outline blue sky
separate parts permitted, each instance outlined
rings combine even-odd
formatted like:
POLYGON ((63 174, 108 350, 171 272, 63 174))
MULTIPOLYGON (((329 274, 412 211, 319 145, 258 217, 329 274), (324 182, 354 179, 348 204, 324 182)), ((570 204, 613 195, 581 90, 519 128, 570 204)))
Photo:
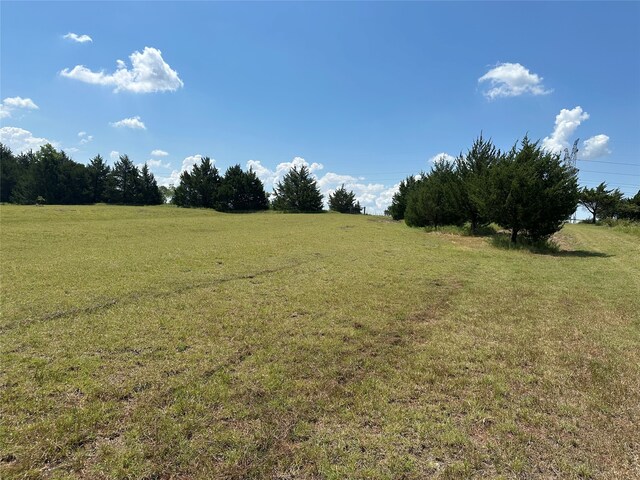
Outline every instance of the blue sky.
POLYGON ((555 150, 580 139, 580 181, 592 187, 602 180, 632 196, 640 187, 640 2, 545 3, 321 3, 93 2, 1 2, 1 24, 1 141, 17 151, 49 141, 83 164, 99 153, 112 163, 111 152, 126 153, 137 163, 148 162, 160 183, 171 183, 201 155, 211 156, 222 171, 237 163, 255 168, 269 188, 293 163, 308 163, 326 194, 344 182, 372 212, 382 212, 402 177, 429 169, 432 157, 442 154, 455 155, 467 149, 481 131, 504 149, 526 134, 555 150))

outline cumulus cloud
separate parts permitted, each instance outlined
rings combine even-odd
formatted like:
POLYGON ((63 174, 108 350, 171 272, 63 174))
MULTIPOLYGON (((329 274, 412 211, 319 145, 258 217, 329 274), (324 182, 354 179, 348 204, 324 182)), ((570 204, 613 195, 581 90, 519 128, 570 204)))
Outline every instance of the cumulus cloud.
POLYGON ((0 118, 6 118, 11 117, 11 114, 16 110, 22 109, 29 110, 34 110, 39 108, 30 98, 14 97, 7 97, 0 104, 0 118))
POLYGON ((246 169, 252 169, 264 184, 267 192, 273 191, 274 187, 286 174, 293 167, 306 166, 314 177, 321 192, 324 196, 325 206, 327 205, 329 195, 344 184, 345 188, 354 192, 356 199, 363 207, 367 207, 368 212, 381 214, 390 205, 392 197, 399 188, 399 184, 389 187, 379 183, 367 183, 363 177, 359 177, 331 172, 320 174, 324 167, 321 163, 308 163, 303 157, 296 157, 290 162, 279 163, 273 171, 259 161, 249 160, 246 165, 246 169))
MULTIPOLYGON (((203 157, 200 153, 192 156, 185 157, 182 162, 181 169, 179 170, 173 170, 169 176, 157 176, 157 180, 159 185, 168 186, 172 184, 174 185, 178 185, 180 181, 180 176, 184 171, 190 172, 196 164, 200 163, 203 157)), ((210 159, 212 164, 215 164, 215 159, 210 159)), ((167 168, 169 165, 167 163, 167 168)))
POLYGON ((534 95, 545 95, 551 93, 553 90, 546 89, 542 83, 543 78, 536 74, 531 72, 521 64, 517 63, 500 63, 478 79, 479 83, 489 82, 492 88, 483 92, 486 97, 492 100, 499 97, 512 97, 521 95, 527 93, 534 95))
POLYGON ((430 158, 428 163, 432 164, 437 162, 440 161, 447 163, 451 163, 455 162, 455 157, 445 152, 442 152, 435 155, 430 158))
POLYGON ((275 185, 282 179, 291 168, 305 166, 313 173, 324 168, 323 164, 315 163, 309 164, 303 157, 296 157, 290 162, 283 162, 277 165, 275 170, 271 170, 263 166, 260 161, 249 160, 246 167, 247 169, 252 168, 264 184, 267 191, 272 190, 275 185))
POLYGON ((117 128, 122 128, 141 129, 146 130, 146 126, 141 120, 139 116, 134 117, 126 118, 116 122, 111 123, 110 125, 117 128))
POLYGON ((49 140, 45 138, 36 137, 29 131, 16 127, 2 127, 0 130, 0 142, 9 147, 13 152, 17 153, 26 152, 30 150, 36 150, 48 143, 57 147, 58 143, 49 140))
POLYGON ((110 155, 110 159, 114 162, 118 160, 119 158, 120 153, 117 151, 111 151, 109 157, 110 155))
POLYGON ((158 149, 151 151, 151 155, 157 157, 164 157, 169 155, 169 153, 165 151, 158 149))
POLYGON ((111 86, 115 87, 113 92, 127 91, 135 93, 146 93, 168 91, 174 91, 184 86, 176 71, 163 60, 161 50, 146 46, 142 52, 136 51, 129 56, 133 68, 129 69, 124 61, 117 59, 117 70, 113 73, 106 73, 102 71, 95 72, 81 64, 70 69, 66 68, 60 72, 61 76, 78 80, 86 83, 111 86))
POLYGON ((612 153, 608 147, 610 137, 604 134, 598 134, 584 141, 582 151, 579 155, 580 159, 589 160, 599 158, 612 153))
POLYGON ((85 34, 79 35, 75 33, 70 32, 62 37, 65 39, 68 39, 78 43, 81 43, 92 42, 92 38, 88 35, 85 34))
POLYGON ((589 118, 589 114, 583 111, 580 106, 577 106, 570 110, 566 109, 562 109, 556 117, 554 129, 551 135, 543 139, 542 146, 546 149, 553 152, 558 153, 562 152, 565 148, 569 148, 569 143, 572 136, 575 131, 581 123, 589 118))
POLYGON ((92 141, 93 140, 93 136, 92 135, 88 135, 86 132, 82 131, 78 133, 78 137, 80 138, 79 144, 82 145, 86 144, 92 141))
POLYGON ((147 164, 151 167, 171 168, 170 167, 170 163, 168 162, 163 164, 161 160, 152 159, 148 159, 147 164))

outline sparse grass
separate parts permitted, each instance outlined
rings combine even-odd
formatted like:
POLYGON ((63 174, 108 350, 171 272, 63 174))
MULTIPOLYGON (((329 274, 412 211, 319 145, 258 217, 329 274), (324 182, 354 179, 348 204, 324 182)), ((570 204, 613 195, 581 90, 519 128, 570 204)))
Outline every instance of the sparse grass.
POLYGON ((640 474, 640 274, 640 244, 635 237, 590 225, 566 226, 552 255, 495 248, 487 238, 433 234, 375 217, 332 214, 319 215, 231 214, 163 207, 2 207, 1 243, 2 289, 0 397, 0 478, 268 478, 295 479, 552 478, 638 478, 640 474))

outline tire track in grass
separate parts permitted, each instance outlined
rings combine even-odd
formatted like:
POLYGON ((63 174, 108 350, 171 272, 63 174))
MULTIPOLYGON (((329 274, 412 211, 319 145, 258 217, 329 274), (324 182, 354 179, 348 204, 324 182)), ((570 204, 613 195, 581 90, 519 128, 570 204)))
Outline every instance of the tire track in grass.
POLYGON ((250 273, 228 276, 208 281, 183 285, 172 290, 159 292, 155 291, 146 291, 136 292, 117 299, 111 299, 84 307, 79 307, 51 312, 35 318, 31 317, 16 320, 0 326, 0 332, 4 332, 15 328, 28 326, 34 323, 73 317, 84 314, 91 314, 111 308, 117 305, 125 305, 135 303, 142 300, 148 300, 168 296, 179 295, 188 291, 205 288, 241 280, 250 280, 254 278, 293 269, 308 263, 311 261, 299 261, 277 268, 271 268, 260 270, 250 273))

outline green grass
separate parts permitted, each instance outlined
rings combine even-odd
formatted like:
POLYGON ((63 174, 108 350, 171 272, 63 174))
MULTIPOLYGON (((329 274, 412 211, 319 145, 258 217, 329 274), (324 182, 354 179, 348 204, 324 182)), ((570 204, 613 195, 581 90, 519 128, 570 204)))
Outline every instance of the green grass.
POLYGON ((543 254, 495 247, 490 239, 421 231, 380 217, 342 215, 230 214, 165 207, 25 207, 1 206, 2 318, 0 322, 0 478, 253 478, 308 479, 539 478, 638 478, 640 471, 640 246, 635 236, 591 225, 568 225, 557 240, 558 251, 543 254))

